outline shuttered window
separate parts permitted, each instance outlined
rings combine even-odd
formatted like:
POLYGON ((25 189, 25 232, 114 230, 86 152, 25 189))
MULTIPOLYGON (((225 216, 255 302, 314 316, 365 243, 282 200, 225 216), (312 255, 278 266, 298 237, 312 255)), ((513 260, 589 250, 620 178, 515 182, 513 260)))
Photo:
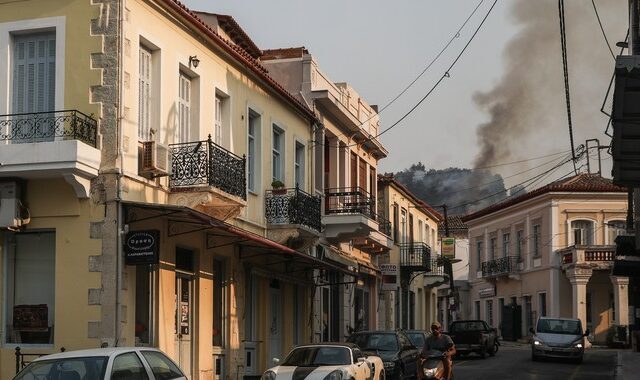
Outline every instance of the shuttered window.
POLYGON ((13 73, 13 113, 44 112, 54 111, 55 106, 55 71, 56 53, 55 32, 14 36, 13 73))
POLYGON ((190 120, 190 104, 191 80, 181 72, 179 80, 179 97, 178 101, 179 109, 179 124, 178 133, 176 137, 177 142, 189 142, 190 120))
POLYGON ((222 137, 222 99, 216 95, 215 100, 215 113, 214 136, 214 142, 219 145, 221 145, 222 137))
POLYGON ((150 141, 151 139, 150 133, 151 127, 150 118, 151 120, 151 98, 152 84, 151 80, 152 76, 152 53, 148 50, 146 48, 140 47, 139 60, 139 113, 138 136, 140 141, 150 141))

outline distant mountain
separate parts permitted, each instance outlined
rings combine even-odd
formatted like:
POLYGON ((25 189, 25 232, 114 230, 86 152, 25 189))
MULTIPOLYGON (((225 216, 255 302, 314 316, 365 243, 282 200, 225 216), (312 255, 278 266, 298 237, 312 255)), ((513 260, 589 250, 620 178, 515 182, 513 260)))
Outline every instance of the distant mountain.
MULTIPOLYGON (((428 169, 419 161, 409 168, 394 174, 395 178, 407 187, 418 197, 434 207, 446 204, 450 215, 466 214, 483 208, 500 201, 517 192, 521 194, 524 189, 514 189, 508 194, 501 176, 485 170, 478 170, 459 168, 449 168, 440 170, 428 169)), ((439 207, 437 211, 442 211, 439 207)))

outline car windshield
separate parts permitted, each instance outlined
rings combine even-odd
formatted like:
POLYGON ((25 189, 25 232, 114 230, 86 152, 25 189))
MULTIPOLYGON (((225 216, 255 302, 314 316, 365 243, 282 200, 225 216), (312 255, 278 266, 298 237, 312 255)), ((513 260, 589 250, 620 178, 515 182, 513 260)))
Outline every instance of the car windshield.
POLYGON ((292 350, 285 360, 281 365, 286 366, 318 366, 325 365, 329 366, 336 365, 351 365, 351 355, 350 351, 347 347, 327 346, 313 346, 311 347, 300 347, 292 350))
POLYGON ((409 338, 414 346, 418 347, 422 347, 424 346, 425 338, 424 334, 419 332, 407 332, 406 334, 409 338))
POLYGON ((545 319, 538 320, 537 331, 539 333, 566 334, 567 335, 582 335, 582 330, 580 320, 545 319))
POLYGON ((359 346, 362 350, 369 351, 398 351, 398 343, 394 333, 374 333, 370 334, 357 334, 352 336, 349 341, 359 346))
POLYGON ((104 378, 108 357, 97 356, 95 357, 83 357, 36 361, 31 363, 20 372, 13 380, 48 380, 71 379, 86 379, 99 380, 104 378))
POLYGON ((485 328, 484 324, 480 321, 469 321, 467 322, 456 322, 451 325, 450 332, 475 331, 480 331, 485 330, 485 328))

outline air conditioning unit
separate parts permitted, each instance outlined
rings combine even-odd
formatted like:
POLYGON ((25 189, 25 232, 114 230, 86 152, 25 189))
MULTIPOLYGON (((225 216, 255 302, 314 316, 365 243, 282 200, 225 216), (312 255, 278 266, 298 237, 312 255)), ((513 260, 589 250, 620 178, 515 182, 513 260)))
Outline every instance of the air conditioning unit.
POLYGON ((25 219, 22 218, 20 196, 19 188, 17 182, 4 182, 0 184, 0 228, 6 228, 11 230, 16 229, 29 222, 29 218, 25 219))
POLYGON ((142 157, 141 161, 140 174, 152 177, 164 176, 169 175, 170 163, 168 147, 153 141, 146 141, 142 143, 142 157))

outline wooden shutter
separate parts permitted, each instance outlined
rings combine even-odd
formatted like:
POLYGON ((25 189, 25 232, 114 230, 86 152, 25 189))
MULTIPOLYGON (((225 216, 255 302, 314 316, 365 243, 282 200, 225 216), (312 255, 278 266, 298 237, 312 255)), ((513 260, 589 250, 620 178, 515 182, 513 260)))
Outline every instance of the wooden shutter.
POLYGON ((151 126, 150 120, 151 116, 151 100, 152 56, 150 51, 140 46, 139 63, 139 115, 138 136, 141 141, 147 141, 151 140, 150 132, 151 126))
POLYGON ((181 73, 179 83, 179 126, 177 136, 177 142, 189 142, 190 122, 190 97, 191 85, 190 78, 181 73))
POLYGON ((40 33, 34 34, 15 36, 14 40, 13 97, 13 113, 39 112, 49 112, 54 110, 55 104, 55 67, 56 55, 55 33, 40 33))
POLYGON ((222 101, 220 97, 216 96, 215 99, 215 114, 214 137, 214 142, 219 145, 221 145, 222 123, 222 101))

